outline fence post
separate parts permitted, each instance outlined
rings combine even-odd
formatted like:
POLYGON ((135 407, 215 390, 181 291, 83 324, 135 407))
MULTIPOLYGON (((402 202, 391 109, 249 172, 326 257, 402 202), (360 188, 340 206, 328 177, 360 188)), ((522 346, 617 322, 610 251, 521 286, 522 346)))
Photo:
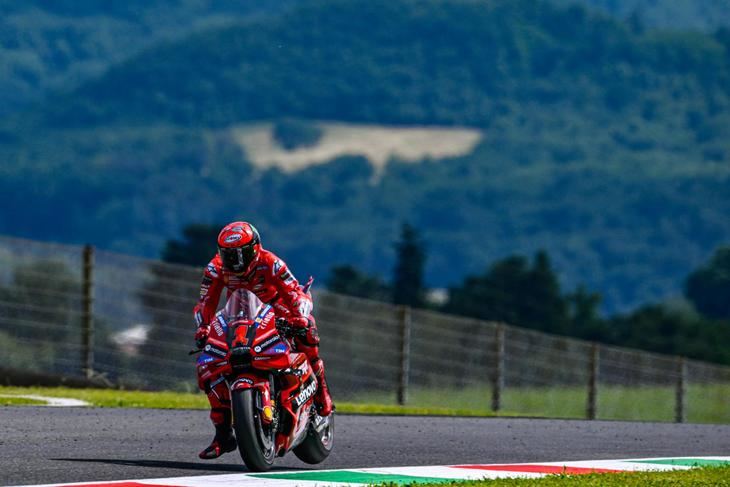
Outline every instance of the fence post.
POLYGON ((596 343, 592 343, 590 350, 589 363, 587 407, 586 412, 587 419, 592 420, 596 419, 598 406, 597 400, 598 388, 599 367, 600 353, 600 346, 596 343))
POLYGON ((677 377, 675 403, 675 422, 682 423, 686 421, 686 385, 687 367, 685 358, 681 356, 677 358, 677 377))
POLYGON ((505 324, 499 323, 496 328, 495 345, 495 353, 494 370, 492 380, 492 402, 491 407, 492 411, 497 412, 501 409, 502 392, 504 385, 504 366, 505 344, 505 324))
POLYGON ((94 330, 93 313, 93 302, 94 298, 93 287, 94 253, 94 248, 90 245, 86 245, 83 250, 83 265, 82 298, 81 333, 81 364, 82 372, 87 378, 91 378, 93 374, 93 334, 94 330))
POLYGON ((407 306, 400 306, 398 310, 400 326, 401 350, 401 359, 399 381, 397 393, 397 403, 400 405, 405 405, 407 401, 409 382, 410 360, 410 342, 412 321, 411 314, 411 308, 407 306))

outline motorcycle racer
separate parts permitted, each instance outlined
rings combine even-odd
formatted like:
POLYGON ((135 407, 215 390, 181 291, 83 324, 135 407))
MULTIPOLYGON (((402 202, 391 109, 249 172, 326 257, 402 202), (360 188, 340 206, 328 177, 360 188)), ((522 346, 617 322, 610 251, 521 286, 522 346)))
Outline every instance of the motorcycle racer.
MULTIPOLYGON (((241 288, 253 292, 262 302, 274 306, 277 318, 284 318, 293 328, 303 331, 294 336, 296 350, 305 354, 318 380, 318 387, 315 397, 315 404, 321 417, 332 413, 333 406, 324 373, 324 364, 319 355, 319 338, 315 320, 311 313, 313 304, 310 295, 303 290, 284 262, 273 253, 262 248, 258 231, 250 223, 238 221, 226 225, 217 236, 218 252, 205 269, 200 288, 200 298, 193 311, 194 317, 198 327, 195 334, 196 343, 200 349, 206 342, 222 290, 226 288, 230 292, 241 288)), ((229 390, 223 377, 212 377, 202 380, 199 367, 198 385, 207 395, 211 408, 210 417, 216 429, 216 434, 211 444, 198 455, 202 459, 214 459, 225 453, 236 449, 236 443, 232 430, 232 416, 229 390)))

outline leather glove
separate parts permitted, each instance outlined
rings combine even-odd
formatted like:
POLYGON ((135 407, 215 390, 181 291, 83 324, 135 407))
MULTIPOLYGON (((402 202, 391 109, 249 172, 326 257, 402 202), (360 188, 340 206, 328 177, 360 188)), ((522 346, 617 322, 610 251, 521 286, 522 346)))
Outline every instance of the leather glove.
POLYGON ((309 321, 307 318, 301 317, 290 318, 289 322, 293 328, 300 329, 305 329, 309 328, 309 321))
POLYGON ((205 345, 210 331, 210 325, 202 325, 198 327, 198 328, 195 334, 195 344, 198 349, 202 349, 205 345))

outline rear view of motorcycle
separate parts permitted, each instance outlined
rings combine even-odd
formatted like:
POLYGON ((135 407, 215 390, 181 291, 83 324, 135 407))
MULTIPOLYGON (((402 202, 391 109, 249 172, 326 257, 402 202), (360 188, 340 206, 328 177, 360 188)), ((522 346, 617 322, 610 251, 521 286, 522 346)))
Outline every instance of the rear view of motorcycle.
POLYGON ((300 331, 288 326, 285 321, 276 320, 272 306, 262 304, 246 291, 238 290, 230 296, 225 308, 218 312, 211 327, 211 332, 198 360, 198 368, 203 378, 221 375, 225 377, 230 390, 234 430, 240 454, 247 467, 253 471, 265 471, 270 469, 276 457, 280 457, 291 451, 304 462, 314 464, 323 462, 332 450, 334 437, 334 414, 323 417, 318 414, 313 400, 318 387, 317 380, 304 354, 296 351, 292 337, 300 331))

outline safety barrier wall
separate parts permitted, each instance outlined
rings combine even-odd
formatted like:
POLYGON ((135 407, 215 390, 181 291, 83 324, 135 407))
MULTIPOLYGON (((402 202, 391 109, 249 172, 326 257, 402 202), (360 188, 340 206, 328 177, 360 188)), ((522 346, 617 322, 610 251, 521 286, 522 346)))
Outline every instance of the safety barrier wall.
MULTIPOLYGON (((315 290, 315 311, 322 338, 322 354, 327 363, 329 380, 336 401, 455 408, 542 416, 730 423, 730 367, 559 337, 504 324, 481 321, 361 299, 315 290)), ((188 356, 194 331, 191 309, 197 299, 202 269, 170 264, 76 246, 52 244, 4 237, 0 239, 0 350, 4 368, 91 378, 130 388, 195 391, 194 359, 188 356)))

